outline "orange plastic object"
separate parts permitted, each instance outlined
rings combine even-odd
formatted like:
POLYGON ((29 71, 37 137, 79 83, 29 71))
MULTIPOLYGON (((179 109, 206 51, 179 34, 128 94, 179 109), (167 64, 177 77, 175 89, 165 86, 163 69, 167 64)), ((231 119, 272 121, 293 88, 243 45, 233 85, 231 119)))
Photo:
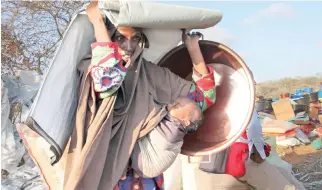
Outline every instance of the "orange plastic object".
MULTIPOLYGON (((190 156, 202 156, 218 152, 227 148, 235 141, 239 138, 250 122, 253 112, 255 102, 254 83, 252 75, 250 71, 244 62, 234 51, 223 45, 215 42, 201 40, 200 45, 206 64, 214 64, 215 71, 216 93, 217 98, 216 103, 205 111, 204 116, 205 117, 204 124, 194 133, 185 136, 184 142, 181 153, 190 156)), ((191 81, 192 69, 192 63, 186 47, 183 44, 173 49, 162 58, 158 65, 169 68, 173 72, 186 79, 191 81)))
POLYGON ((283 99, 291 97, 290 96, 290 94, 288 93, 282 93, 284 94, 280 94, 280 98, 283 99))

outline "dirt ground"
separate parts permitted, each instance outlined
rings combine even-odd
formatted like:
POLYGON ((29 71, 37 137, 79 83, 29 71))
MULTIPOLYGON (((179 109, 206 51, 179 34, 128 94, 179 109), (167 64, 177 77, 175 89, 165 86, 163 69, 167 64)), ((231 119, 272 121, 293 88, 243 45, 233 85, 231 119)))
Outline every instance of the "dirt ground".
POLYGON ((307 190, 321 190, 322 184, 322 150, 315 150, 309 145, 304 146, 289 147, 277 146, 277 152, 281 157, 281 158, 289 163, 293 165, 293 171, 296 178, 303 183, 307 190))

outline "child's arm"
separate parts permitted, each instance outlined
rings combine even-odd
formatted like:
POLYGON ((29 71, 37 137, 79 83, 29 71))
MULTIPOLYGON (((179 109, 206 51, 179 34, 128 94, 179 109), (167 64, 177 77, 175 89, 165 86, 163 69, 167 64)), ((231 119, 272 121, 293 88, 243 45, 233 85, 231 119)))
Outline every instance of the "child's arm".
POLYGON ((92 56, 90 72, 92 78, 94 83, 94 89, 97 93, 100 98, 105 98, 110 96, 118 90, 123 81, 126 74, 126 68, 123 67, 122 59, 118 52, 118 46, 110 40, 111 38, 105 25, 103 17, 97 5, 97 1, 93 1, 87 8, 87 14, 91 23, 93 24, 95 34, 96 42, 92 44, 92 56))
POLYGON ((86 11, 90 21, 93 25, 95 34, 96 41, 99 42, 111 42, 111 39, 109 35, 106 27, 104 21, 103 17, 98 7, 98 1, 93 0, 88 6, 86 11))
POLYGON ((201 36, 201 34, 197 32, 198 33, 194 32, 190 34, 183 34, 183 40, 187 48, 193 64, 193 66, 196 71, 202 75, 204 75, 209 74, 209 70, 208 70, 202 54, 199 45, 199 40, 201 36))
POLYGON ((187 48, 193 64, 193 73, 192 77, 194 82, 192 85, 188 94, 188 98, 189 98, 196 102, 200 108, 204 111, 216 102, 216 94, 214 74, 214 70, 211 66, 206 66, 203 56, 200 49, 199 43, 199 39, 201 35, 200 33, 193 33, 191 34, 183 34, 183 40, 187 48))

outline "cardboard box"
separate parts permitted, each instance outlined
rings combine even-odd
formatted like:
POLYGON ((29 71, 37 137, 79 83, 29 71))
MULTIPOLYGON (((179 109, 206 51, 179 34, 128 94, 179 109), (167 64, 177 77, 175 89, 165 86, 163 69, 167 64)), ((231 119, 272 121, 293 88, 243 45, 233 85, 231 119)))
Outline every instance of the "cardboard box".
POLYGON ((287 99, 281 99, 273 103, 272 102, 272 106, 274 110, 275 115, 277 120, 289 120, 294 118, 295 116, 295 112, 294 114, 293 108, 290 102, 289 98, 285 98, 287 99))
POLYGON ((310 103, 310 107, 321 107, 321 104, 319 103, 310 103))
POLYGON ((314 107, 310 107, 309 116, 311 118, 317 118, 318 116, 319 109, 318 111, 318 109, 314 107))

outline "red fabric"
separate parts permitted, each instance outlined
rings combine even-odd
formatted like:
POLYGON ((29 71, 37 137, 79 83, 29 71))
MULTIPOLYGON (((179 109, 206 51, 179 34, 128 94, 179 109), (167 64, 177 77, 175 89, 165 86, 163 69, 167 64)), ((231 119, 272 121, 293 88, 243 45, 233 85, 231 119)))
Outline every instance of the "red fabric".
POLYGON ((265 150, 266 157, 269 157, 271 149, 271 146, 270 145, 266 143, 264 146, 264 150, 265 150))
POLYGON ((204 97, 208 108, 214 104, 214 101, 207 97, 204 97))
POLYGON ((306 134, 308 134, 315 129, 314 128, 312 125, 304 125, 300 127, 302 131, 306 134))
POLYGON ((195 81, 197 86, 203 91, 207 91, 214 88, 215 84, 214 73, 214 69, 212 67, 208 66, 207 67, 209 72, 208 74, 203 76, 194 69, 194 74, 199 77, 200 77, 200 79, 196 81, 195 81))
POLYGON ((209 73, 205 75, 202 75, 199 73, 194 69, 193 74, 193 79, 195 83, 190 90, 187 96, 190 99, 196 102, 202 109, 207 108, 208 108, 215 103, 215 94, 212 93, 214 92, 208 92, 215 87, 214 70, 211 66, 206 67, 208 68, 209 73), (206 105, 203 104, 205 103, 206 105))
POLYGON ((289 130, 284 133, 263 133, 266 134, 268 136, 284 136, 288 137, 295 136, 297 132, 293 129, 292 129, 290 130, 289 130))
POLYGON ((248 157, 248 144, 240 142, 236 142, 231 145, 230 150, 228 154, 226 166, 226 173, 235 177, 241 177, 245 175, 246 171, 245 162, 248 157))
POLYGON ((107 47, 117 49, 118 47, 118 45, 114 42, 95 42, 91 44, 91 47, 92 49, 98 46, 102 47, 106 47, 107 45, 107 47))
POLYGON ((247 140, 248 139, 246 129, 242 134, 241 136, 245 139, 247 140))
POLYGON ((157 189, 155 190, 162 190, 163 189, 163 185, 164 181, 163 172, 162 174, 154 178, 154 179, 156 183, 156 187, 157 189))
MULTIPOLYGON (((215 84, 214 80, 198 80, 197 82, 196 80, 196 85, 200 88, 205 91, 212 89, 213 89, 213 88, 215 84)), ((206 78, 201 78, 204 79, 206 78)))

